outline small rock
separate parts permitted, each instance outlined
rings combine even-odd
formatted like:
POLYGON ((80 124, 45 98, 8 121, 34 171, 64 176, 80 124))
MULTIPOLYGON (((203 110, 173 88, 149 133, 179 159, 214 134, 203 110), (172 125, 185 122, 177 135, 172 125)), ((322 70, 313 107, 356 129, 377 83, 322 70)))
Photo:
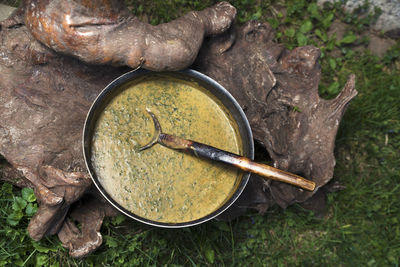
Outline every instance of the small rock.
MULTIPOLYGON (((374 0, 369 2, 370 6, 369 11, 373 11, 375 7, 376 8, 382 9, 382 13, 379 17, 377 21, 373 26, 373 30, 382 31, 389 37, 395 39, 400 38, 400 1, 396 0, 374 0)), ((344 7, 346 11, 351 12, 356 8, 363 5, 365 1, 363 0, 349 0, 345 3, 344 7)), ((332 3, 337 1, 333 0, 318 0, 318 4, 322 6, 326 2, 332 3)))
POLYGON ((11 14, 16 8, 12 7, 2 4, 0 4, 0 21, 2 21, 8 18, 11 14))

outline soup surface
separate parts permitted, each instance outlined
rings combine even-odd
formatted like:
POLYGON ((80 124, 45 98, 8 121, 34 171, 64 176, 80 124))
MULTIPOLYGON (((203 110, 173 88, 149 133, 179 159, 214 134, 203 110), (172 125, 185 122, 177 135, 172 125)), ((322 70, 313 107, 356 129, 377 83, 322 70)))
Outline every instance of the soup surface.
POLYGON ((160 122, 163 132, 211 145, 237 154, 241 153, 241 146, 237 125, 215 97, 195 83, 171 78, 158 74, 124 86, 105 108, 99 117, 94 130, 92 145, 92 163, 99 181, 108 194, 124 208, 139 216, 150 220, 167 223, 180 223, 192 221, 208 215, 223 205, 231 196, 241 179, 242 173, 234 168, 170 149, 157 144, 146 150, 138 152, 138 148, 149 142, 154 132, 153 121, 146 111, 147 107, 154 113, 160 122))

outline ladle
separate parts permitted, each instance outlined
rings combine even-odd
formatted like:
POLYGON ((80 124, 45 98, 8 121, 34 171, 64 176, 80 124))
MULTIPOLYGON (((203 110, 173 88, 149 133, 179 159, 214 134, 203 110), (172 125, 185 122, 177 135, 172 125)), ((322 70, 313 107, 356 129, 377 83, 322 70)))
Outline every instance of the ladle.
POLYGON ((147 149, 158 143, 159 144, 169 148, 190 153, 202 157, 232 165, 245 171, 257 174, 265 178, 274 180, 294 185, 306 190, 313 191, 315 188, 315 183, 297 175, 263 164, 255 162, 245 157, 207 145, 190 140, 183 139, 174 135, 163 133, 159 122, 155 115, 148 109, 146 110, 152 118, 155 128, 155 132, 150 142, 147 144, 139 148, 140 151, 147 149))

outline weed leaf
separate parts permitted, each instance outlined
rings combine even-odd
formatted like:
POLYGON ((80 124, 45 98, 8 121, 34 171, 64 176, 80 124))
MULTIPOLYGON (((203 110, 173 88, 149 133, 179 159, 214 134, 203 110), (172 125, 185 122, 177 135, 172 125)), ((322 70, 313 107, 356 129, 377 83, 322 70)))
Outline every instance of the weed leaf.
POLYGON ((316 36, 320 38, 322 40, 320 41, 327 42, 328 38, 326 33, 324 31, 323 33, 319 30, 321 29, 316 29, 315 32, 316 36))
POLYGON ((19 222, 23 216, 23 213, 20 211, 16 211, 12 212, 12 213, 8 215, 7 219, 7 223, 12 226, 14 226, 18 225, 19 222))
POLYGON ((299 32, 296 35, 297 42, 299 46, 303 46, 307 45, 308 39, 303 33, 299 32))
POLYGON ((285 34, 286 36, 291 38, 294 37, 295 33, 295 32, 294 28, 289 28, 285 30, 285 34))
POLYGON ((12 207, 14 211, 22 211, 27 205, 27 201, 25 200, 21 197, 17 196, 18 197, 14 197, 14 201, 13 202, 12 207))
POLYGON ((341 40, 340 39, 340 44, 350 44, 355 42, 357 38, 355 34, 351 33, 347 35, 341 40))
POLYGON ((322 24, 325 29, 329 28, 329 27, 331 24, 334 17, 334 14, 333 13, 329 13, 325 18, 324 20, 323 18, 322 24))
POLYGON ((205 251, 205 256, 208 262, 210 262, 212 264, 214 263, 215 257, 215 252, 211 247, 207 247, 205 251))
POLYGON ((313 26, 312 22, 310 20, 306 20, 300 27, 300 32, 305 33, 306 33, 312 30, 313 26))
POLYGON ((118 243, 117 242, 113 237, 109 236, 104 236, 104 238, 106 242, 105 242, 107 246, 111 248, 115 248, 118 247, 118 243))
POLYGON ((320 15, 318 9, 318 5, 316 3, 312 3, 308 6, 307 11, 310 12, 311 17, 314 18, 320 19, 320 15))
POLYGON ((331 58, 329 58, 329 64, 332 70, 335 70, 336 68, 336 63, 335 59, 331 58))
POLYGON ((47 263, 49 259, 47 255, 42 254, 38 254, 36 257, 36 266, 43 266, 47 263))
POLYGON ((37 205, 37 204, 28 203, 28 204, 25 210, 26 215, 31 216, 32 216, 36 213, 38 208, 37 205))
POLYGON ((33 246, 37 251, 43 253, 47 253, 51 251, 56 253, 57 249, 56 247, 52 248, 47 247, 43 246, 38 242, 32 240, 32 242, 31 242, 33 246))
POLYGON ((34 194, 34 190, 31 188, 30 188, 26 187, 28 188, 23 188, 22 191, 22 195, 23 199, 27 201, 28 202, 32 202, 36 201, 36 196, 34 194))

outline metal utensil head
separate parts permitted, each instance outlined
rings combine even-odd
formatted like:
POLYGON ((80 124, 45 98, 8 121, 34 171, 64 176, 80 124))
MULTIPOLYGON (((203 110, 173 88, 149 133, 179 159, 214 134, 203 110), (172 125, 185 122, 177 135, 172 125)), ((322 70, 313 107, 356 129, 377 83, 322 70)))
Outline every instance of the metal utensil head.
POLYGON ((161 128, 160 124, 158 120, 154 114, 149 110, 151 109, 146 108, 146 110, 150 115, 153 121, 155 129, 155 131, 151 140, 149 143, 139 148, 139 151, 142 151, 151 147, 157 143, 159 142, 159 137, 162 131, 161 128))

